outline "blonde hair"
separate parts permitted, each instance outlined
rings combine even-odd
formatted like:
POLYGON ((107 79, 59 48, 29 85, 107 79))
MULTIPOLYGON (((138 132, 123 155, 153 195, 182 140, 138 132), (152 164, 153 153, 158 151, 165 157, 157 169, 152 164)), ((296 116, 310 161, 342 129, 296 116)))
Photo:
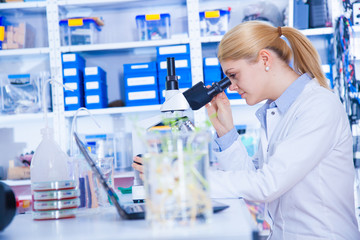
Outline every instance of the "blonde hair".
POLYGON ((289 27, 276 28, 265 22, 257 21, 248 21, 238 25, 226 33, 219 44, 218 55, 219 62, 226 60, 234 60, 245 59, 255 63, 258 59, 259 51, 263 49, 269 49, 275 52, 281 60, 288 64, 290 63, 293 54, 294 59, 294 70, 299 74, 307 73, 311 75, 312 78, 316 78, 321 86, 329 89, 327 81, 321 67, 321 61, 318 53, 308 38, 296 29, 289 27), (291 47, 280 37, 281 35, 285 36, 291 47))

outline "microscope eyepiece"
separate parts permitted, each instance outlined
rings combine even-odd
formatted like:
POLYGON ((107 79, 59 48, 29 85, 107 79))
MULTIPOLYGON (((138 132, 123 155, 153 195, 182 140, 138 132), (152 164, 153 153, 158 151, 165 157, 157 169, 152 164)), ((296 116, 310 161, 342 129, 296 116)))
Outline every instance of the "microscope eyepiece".
POLYGON ((175 61, 174 57, 168 57, 167 60, 167 68, 166 85, 166 90, 178 90, 178 76, 176 76, 175 67, 175 61))
POLYGON ((206 88, 203 82, 199 82, 189 89, 183 93, 183 94, 188 102, 192 110, 198 110, 212 100, 213 97, 222 92, 231 85, 231 83, 230 78, 226 77, 224 78, 218 82, 213 83, 211 87, 210 88, 206 88))

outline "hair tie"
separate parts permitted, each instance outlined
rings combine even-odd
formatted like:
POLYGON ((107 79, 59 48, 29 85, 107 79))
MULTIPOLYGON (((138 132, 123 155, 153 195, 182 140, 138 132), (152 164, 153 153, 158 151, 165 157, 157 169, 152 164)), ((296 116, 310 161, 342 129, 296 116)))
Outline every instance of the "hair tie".
POLYGON ((282 35, 282 31, 280 25, 278 28, 279 37, 283 36, 282 35))

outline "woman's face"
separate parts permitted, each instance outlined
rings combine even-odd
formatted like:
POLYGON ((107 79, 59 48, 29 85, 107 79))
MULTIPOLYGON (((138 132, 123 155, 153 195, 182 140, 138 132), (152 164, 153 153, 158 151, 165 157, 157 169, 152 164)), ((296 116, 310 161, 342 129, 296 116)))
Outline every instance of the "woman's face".
POLYGON ((222 61, 221 65, 224 72, 231 82, 231 86, 228 88, 232 91, 235 91, 239 93, 243 99, 245 99, 248 105, 254 105, 266 99, 264 90, 266 89, 265 80, 265 66, 263 61, 259 61, 254 63, 250 63, 249 61, 241 59, 242 60, 230 60, 222 61))

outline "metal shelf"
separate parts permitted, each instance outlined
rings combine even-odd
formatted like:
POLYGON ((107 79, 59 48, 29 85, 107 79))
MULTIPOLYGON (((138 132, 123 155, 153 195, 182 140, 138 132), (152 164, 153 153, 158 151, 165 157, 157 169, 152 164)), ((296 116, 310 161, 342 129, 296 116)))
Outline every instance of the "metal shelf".
POLYGON ((125 6, 126 8, 137 7, 135 8, 144 7, 154 7, 155 5, 172 4, 181 4, 186 2, 186 0, 178 1, 180 0, 153 0, 149 1, 133 0, 61 0, 57 2, 57 4, 62 7, 75 6, 100 6, 98 7, 115 6, 121 4, 125 6))
POLYGON ((0 50, 0 56, 20 56, 24 55, 49 54, 49 48, 25 48, 21 49, 12 49, 0 50))
MULTIPOLYGON (((10 122, 21 121, 38 120, 42 120, 44 117, 44 113, 42 112, 38 112, 40 113, 30 113, 12 114, 4 114, 0 115, 0 122, 10 122)), ((48 113, 47 116, 49 118, 53 118, 53 113, 48 113)))
POLYGON ((46 1, 40 1, 38 2, 22 2, 4 3, 0 3, 0 10, 9 9, 18 9, 35 8, 45 8, 47 4, 46 1))
POLYGON ((218 35, 220 36, 213 36, 201 37, 201 42, 204 43, 220 42, 223 37, 223 35, 218 35))
POLYGON ((24 186, 31 185, 31 180, 29 179, 25 179, 27 180, 0 180, 2 182, 11 187, 12 186, 24 186))
POLYGON ((334 33, 334 29, 331 27, 328 27, 324 28, 318 28, 308 29, 300 30, 304 35, 309 36, 315 36, 328 35, 332 35, 334 33))
POLYGON ((62 0, 58 1, 58 3, 59 6, 72 5, 80 5, 97 4, 103 4, 116 3, 133 2, 135 1, 133 0, 97 0, 62 0))
MULTIPOLYGON (((326 35, 330 35, 334 33, 334 31, 332 27, 327 27, 325 28, 317 28, 300 30, 304 35, 309 36, 317 36, 326 35)), ((201 37, 201 42, 204 43, 220 42, 223 36, 210 36, 206 37, 201 37)), ((358 31, 360 31, 360 28, 358 28, 358 31)))
POLYGON ((154 47, 158 46, 171 45, 184 44, 189 43, 189 39, 187 38, 180 39, 182 38, 178 39, 168 39, 164 40, 148 41, 122 42, 124 43, 113 43, 99 44, 85 45, 65 46, 61 47, 61 52, 74 52, 95 51, 106 50, 127 49, 135 48, 148 47, 154 47))
MULTIPOLYGON (((98 109, 88 110, 94 115, 104 115, 113 114, 132 113, 148 112, 153 111, 160 111, 160 106, 162 105, 150 105, 146 106, 142 106, 124 107, 116 107, 110 108, 98 109)), ((73 117, 76 112, 77 111, 65 111, 65 117, 73 117)), ((82 111, 78 113, 78 116, 87 115, 88 115, 86 112, 82 111)))

